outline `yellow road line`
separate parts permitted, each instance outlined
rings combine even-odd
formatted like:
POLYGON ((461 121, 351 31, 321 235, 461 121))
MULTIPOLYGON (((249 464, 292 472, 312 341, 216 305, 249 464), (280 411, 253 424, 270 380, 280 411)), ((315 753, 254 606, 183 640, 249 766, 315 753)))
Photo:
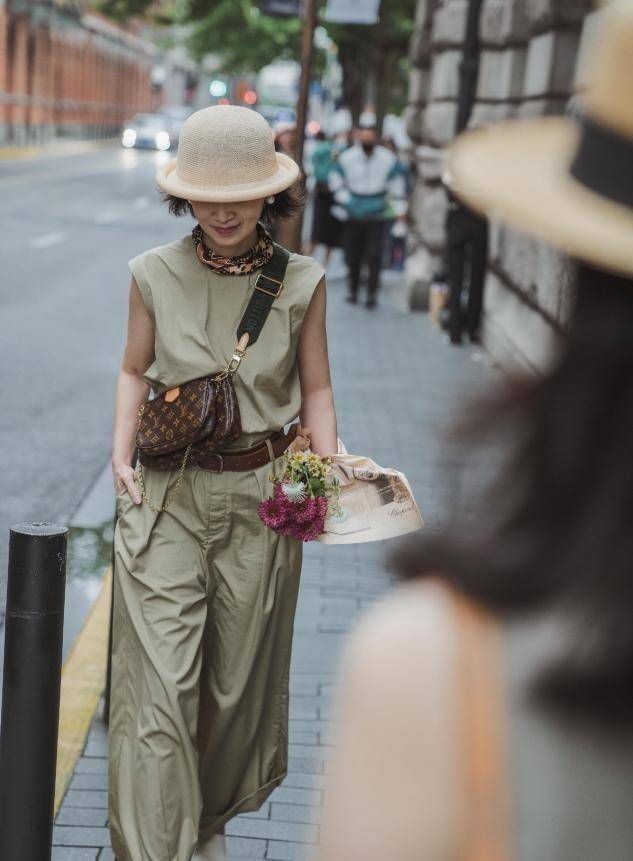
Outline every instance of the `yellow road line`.
POLYGON ((104 140, 90 141, 70 141, 36 145, 15 146, 11 145, 0 147, 0 161, 29 160, 40 157, 54 157, 79 154, 95 151, 101 148, 111 147, 119 141, 117 137, 104 140))
POLYGON ((105 686, 112 572, 110 567, 104 578, 100 594, 93 605, 64 665, 62 673, 60 714, 55 795, 55 815, 58 810, 75 768, 76 763, 82 752, 90 725, 105 686))

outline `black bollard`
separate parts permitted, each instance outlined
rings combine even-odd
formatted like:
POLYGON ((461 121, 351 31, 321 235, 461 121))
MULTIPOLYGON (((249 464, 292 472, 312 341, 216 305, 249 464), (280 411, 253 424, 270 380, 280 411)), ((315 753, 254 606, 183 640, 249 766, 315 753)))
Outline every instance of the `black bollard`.
POLYGON ((5 629, 3 696, 0 729, 0 860, 10 861, 51 861, 62 654, 67 536, 68 530, 63 526, 36 523, 13 526, 10 531, 7 599, 5 629))

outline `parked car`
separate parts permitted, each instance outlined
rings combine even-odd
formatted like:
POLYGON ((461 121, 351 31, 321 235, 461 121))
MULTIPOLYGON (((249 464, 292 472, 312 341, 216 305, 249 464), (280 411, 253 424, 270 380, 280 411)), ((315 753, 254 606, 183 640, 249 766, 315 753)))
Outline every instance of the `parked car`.
POLYGON ((121 140, 122 146, 126 148, 144 148, 165 151, 170 149, 178 141, 171 129, 171 125, 167 118, 159 114, 140 113, 135 115, 125 124, 121 140))
POLYGON ((254 107, 258 112, 264 116, 268 123, 272 126, 280 122, 296 122, 296 114, 293 109, 283 105, 265 104, 259 104, 254 107))
POLYGON ((184 105, 165 105, 160 108, 158 112, 164 119, 167 124, 167 128, 171 135, 172 141, 172 149, 177 147, 181 128, 187 118, 196 110, 190 106, 184 105))

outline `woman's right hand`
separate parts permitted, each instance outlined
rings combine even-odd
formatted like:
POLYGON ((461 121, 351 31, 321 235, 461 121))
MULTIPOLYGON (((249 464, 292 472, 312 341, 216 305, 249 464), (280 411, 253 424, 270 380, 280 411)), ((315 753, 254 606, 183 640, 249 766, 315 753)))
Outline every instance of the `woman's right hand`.
POLYGON ((141 503, 141 496, 135 482, 134 471, 130 464, 120 463, 122 464, 113 463, 112 467, 113 471, 115 494, 126 491, 135 504, 141 503))

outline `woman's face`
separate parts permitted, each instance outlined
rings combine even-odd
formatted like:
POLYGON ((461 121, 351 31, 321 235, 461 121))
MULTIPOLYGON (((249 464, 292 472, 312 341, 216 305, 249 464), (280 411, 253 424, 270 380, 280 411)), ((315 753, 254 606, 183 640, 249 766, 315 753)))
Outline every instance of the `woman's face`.
POLYGON ((195 217, 210 241, 213 248, 225 249, 232 254, 239 254, 251 247, 257 223, 261 215, 265 198, 260 198, 255 200, 219 203, 190 201, 195 217))

